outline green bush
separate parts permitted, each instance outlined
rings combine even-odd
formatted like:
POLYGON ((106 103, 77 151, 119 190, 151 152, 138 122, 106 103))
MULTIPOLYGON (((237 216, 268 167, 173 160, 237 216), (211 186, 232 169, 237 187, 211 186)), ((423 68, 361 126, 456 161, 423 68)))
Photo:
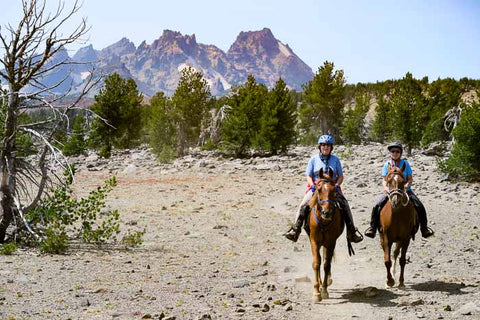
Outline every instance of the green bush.
POLYGON ((11 242, 9 243, 4 243, 4 244, 0 246, 0 254, 5 255, 10 255, 15 251, 18 249, 17 245, 15 242, 11 242))
POLYGON ((439 161, 439 169, 443 172, 468 181, 480 181, 480 163, 478 160, 478 156, 480 153, 480 139, 478 139, 480 131, 480 104, 476 103, 469 107, 464 108, 461 116, 461 120, 452 132, 452 134, 455 139, 455 143, 449 158, 444 161, 439 161))
POLYGON ((144 235, 146 231, 145 229, 142 231, 133 232, 128 231, 126 235, 122 238, 122 243, 126 245, 128 247, 133 247, 140 246, 143 242, 143 235, 144 235))
MULTIPOLYGON (((113 177, 106 181, 103 186, 91 191, 87 197, 78 199, 74 197, 73 192, 70 187, 73 180, 71 174, 66 173, 66 185, 54 189, 53 193, 45 198, 40 205, 26 215, 32 226, 39 230, 43 230, 44 239, 40 245, 44 252, 59 253, 65 252, 70 238, 75 238, 87 243, 101 244, 111 241, 116 241, 116 236, 119 232, 119 214, 117 210, 109 211, 102 211, 106 207, 105 202, 106 195, 116 186, 116 179, 113 177)), ((76 170, 72 168, 72 174, 76 170)))
POLYGON ((39 246, 41 251, 45 253, 60 254, 64 254, 68 250, 69 246, 69 239, 67 234, 65 230, 61 226, 58 225, 49 227, 45 231, 45 235, 44 239, 40 242, 39 246))

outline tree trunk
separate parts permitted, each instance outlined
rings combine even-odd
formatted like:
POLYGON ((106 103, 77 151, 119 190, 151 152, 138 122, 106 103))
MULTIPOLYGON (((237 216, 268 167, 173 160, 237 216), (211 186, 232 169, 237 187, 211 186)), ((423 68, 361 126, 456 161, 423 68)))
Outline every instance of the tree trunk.
POLYGON ((10 87, 9 101, 4 124, 4 139, 3 139, 0 163, 2 172, 2 176, 0 190, 2 192, 1 205, 3 212, 3 216, 0 222, 0 243, 4 242, 7 229, 13 219, 13 211, 15 188, 16 169, 14 156, 16 147, 16 112, 19 102, 18 94, 10 87))

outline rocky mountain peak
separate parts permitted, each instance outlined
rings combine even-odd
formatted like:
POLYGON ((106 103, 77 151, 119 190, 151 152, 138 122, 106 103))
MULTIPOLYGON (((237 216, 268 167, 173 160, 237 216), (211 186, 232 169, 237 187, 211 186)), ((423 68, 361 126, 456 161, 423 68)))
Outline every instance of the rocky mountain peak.
POLYGON ((102 55, 100 56, 109 56, 113 55, 120 56, 128 54, 134 53, 136 49, 135 45, 128 39, 124 37, 125 38, 123 38, 117 42, 101 50, 100 54, 102 55))
MULTIPOLYGON (((151 96, 160 91, 170 95, 175 91, 183 68, 191 66, 201 73, 210 86, 212 94, 217 95, 225 94, 234 85, 240 85, 244 84, 249 74, 253 75, 258 82, 263 83, 272 89, 280 76, 290 88, 300 90, 302 85, 312 79, 313 72, 288 46, 277 40, 270 29, 265 28, 258 31, 241 32, 234 43, 226 53, 214 45, 208 45, 197 43, 195 35, 183 35, 179 32, 170 30, 164 30, 161 36, 150 45, 143 41, 137 48, 129 39, 125 38, 99 51, 95 50, 90 46, 79 49, 75 55, 75 61, 93 62, 96 69, 101 71, 105 74, 116 72, 125 78, 133 78, 144 95, 151 96)), ((75 67, 74 76, 76 84, 88 74, 89 63, 75 67)))
POLYGON ((81 48, 74 54, 73 59, 75 61, 88 62, 92 62, 98 60, 98 55, 94 48, 93 49, 93 45, 91 45, 81 48))
POLYGON ((155 52, 162 51, 168 51, 173 52, 191 54, 193 50, 197 48, 198 44, 197 44, 195 35, 183 35, 179 32, 168 30, 164 30, 162 36, 158 39, 153 42, 151 47, 155 52))

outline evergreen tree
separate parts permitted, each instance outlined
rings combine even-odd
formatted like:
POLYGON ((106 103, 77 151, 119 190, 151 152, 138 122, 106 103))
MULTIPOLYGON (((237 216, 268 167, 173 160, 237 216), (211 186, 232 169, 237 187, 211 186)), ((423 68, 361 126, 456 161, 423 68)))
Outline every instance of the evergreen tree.
POLYGON ((185 154, 189 147, 197 145, 201 130, 201 126, 204 118, 208 116, 209 104, 211 97, 210 89, 202 74, 189 67, 182 70, 181 78, 174 94, 171 99, 171 115, 175 124, 176 129, 177 155, 181 156, 185 154))
POLYGON ((147 124, 149 136, 149 142, 153 151, 161 162, 168 162, 175 158, 176 152, 176 131, 175 126, 169 107, 168 99, 163 92, 159 92, 151 98, 148 112, 149 118, 147 124))
POLYGON ((395 138, 403 142, 406 146, 407 150, 407 154, 411 154, 411 149, 419 144, 426 124, 424 119, 426 100, 423 94, 421 84, 418 80, 414 79, 411 73, 407 73, 405 77, 399 81, 392 95, 391 100, 393 127, 394 138, 395 138))
POLYGON ((370 133, 370 137, 374 140, 382 143, 389 139, 393 134, 392 111, 390 105, 388 101, 388 96, 389 92, 388 85, 378 85, 376 94, 377 104, 375 111, 375 116, 370 133))
POLYGON ((92 110, 101 118, 96 118, 93 125, 93 132, 90 138, 91 144, 93 147, 101 150, 100 154, 105 157, 109 157, 113 147, 122 148, 129 148, 135 146, 140 138, 141 122, 141 112, 140 108, 143 98, 141 94, 138 90, 135 81, 131 79, 126 80, 122 78, 116 73, 106 77, 104 86, 95 97, 96 103, 92 106, 92 110))
POLYGON ((304 86, 304 90, 303 99, 304 103, 300 111, 301 123, 301 127, 305 143, 311 143, 317 138, 319 134, 328 133, 339 139, 339 131, 342 124, 345 95, 345 81, 343 69, 334 71, 334 63, 326 61, 323 66, 319 68, 313 79, 304 86))
POLYGON ((230 106, 227 112, 227 116, 225 120, 222 124, 222 139, 223 147, 226 151, 234 153, 236 157, 244 156, 251 146, 254 138, 259 130, 259 120, 261 116, 262 107, 267 97, 268 91, 267 87, 262 84, 258 84, 253 76, 249 74, 247 81, 243 87, 234 88, 228 105, 230 106))
POLYGON ((266 150, 276 155, 278 151, 286 152, 288 146, 294 142, 295 138, 296 112, 296 104, 288 90, 284 81, 280 78, 277 82, 275 87, 269 92, 266 100, 261 109, 261 116, 259 120, 259 130, 254 139, 253 145, 258 147, 262 150, 266 150))
MULTIPOLYGON (((476 102, 469 106, 463 106, 463 110, 461 115, 461 119, 457 126, 453 129, 452 134, 456 140, 452 150, 451 155, 446 161, 440 162, 440 170, 450 174, 455 177, 462 177, 467 180, 474 181, 480 181, 480 161, 478 161, 478 156, 480 153, 480 141, 479 137, 480 129, 480 103, 476 102)), ((477 90, 477 95, 480 94, 480 90, 477 90)))
POLYGON ((340 129, 345 141, 356 144, 360 144, 362 140, 365 135, 365 118, 370 106, 370 94, 363 92, 357 92, 356 97, 356 101, 355 106, 345 112, 345 117, 344 126, 340 129))
POLYGON ((72 133, 66 142, 63 147, 63 154, 67 156, 71 156, 78 155, 85 153, 87 146, 85 139, 86 127, 85 120, 84 116, 80 114, 75 118, 74 123, 72 129, 72 133))
POLYGON ((447 111, 458 106, 461 102, 461 96, 463 92, 460 83, 450 78, 445 79, 439 79, 431 83, 428 88, 427 110, 424 114, 428 117, 428 122, 421 141, 422 145, 425 145, 434 141, 445 140, 449 140, 449 132, 446 131, 444 125, 444 118, 447 111))

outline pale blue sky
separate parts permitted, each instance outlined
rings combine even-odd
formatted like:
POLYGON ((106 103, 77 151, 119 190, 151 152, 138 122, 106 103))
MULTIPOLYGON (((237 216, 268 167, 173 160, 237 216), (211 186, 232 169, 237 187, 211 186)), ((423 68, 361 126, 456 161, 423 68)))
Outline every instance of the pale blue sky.
MULTIPOLYGON (((316 72, 325 60, 334 61, 336 69, 344 69, 348 83, 381 81, 401 78, 409 71, 417 78, 428 76, 431 81, 441 78, 452 77, 458 79, 462 77, 480 79, 480 0, 401 0, 395 1, 383 0, 338 0, 334 1, 320 0, 244 0, 240 1, 210 0, 85 0, 78 16, 86 17, 91 28, 88 43, 93 45, 95 49, 101 49, 127 36, 137 47, 144 39, 149 45, 160 36, 165 28, 190 35, 195 34, 198 43, 215 45, 226 52, 241 31, 253 31, 269 27, 277 39, 291 47, 296 54, 316 72)), ((20 0, 0 0, 0 23, 16 22, 18 18, 16 7, 20 6, 20 0)), ((49 4, 56 5, 58 0, 46 0, 49 4)), ((73 2, 66 0, 67 7, 73 2)), ((73 54, 78 47, 72 47, 73 54)))

